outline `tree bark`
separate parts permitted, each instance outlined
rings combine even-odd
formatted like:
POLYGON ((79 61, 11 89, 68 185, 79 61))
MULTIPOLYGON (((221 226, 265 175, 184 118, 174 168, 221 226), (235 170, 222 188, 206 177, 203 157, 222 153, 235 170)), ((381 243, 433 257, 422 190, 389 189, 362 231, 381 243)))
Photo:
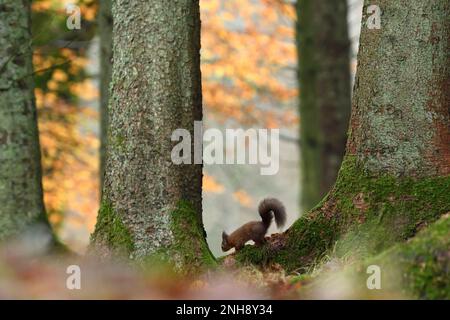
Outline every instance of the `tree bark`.
POLYGON ((105 169, 106 157, 107 134, 108 126, 108 116, 109 87, 111 80, 113 58, 112 53, 112 32, 113 24, 111 8, 111 1, 99 1, 99 8, 98 19, 100 39, 100 124, 101 128, 100 135, 100 186, 103 187, 103 182, 105 169))
POLYGON ((0 240, 19 234, 28 227, 40 222, 46 225, 48 224, 44 209, 41 176, 40 149, 37 122, 37 115, 34 96, 30 19, 30 1, 3 0, 0 4, 0 205, 0 240))
POLYGON ((215 262, 206 244, 202 222, 202 166, 191 164, 175 165, 170 158, 174 143, 170 140, 174 129, 187 129, 194 138, 194 120, 202 120, 202 107, 200 61, 200 26, 199 3, 191 0, 169 1, 160 0, 130 3, 126 1, 113 1, 113 54, 114 58, 111 88, 108 149, 101 208, 93 238, 94 244, 111 249, 125 249, 131 259, 143 260, 152 257, 162 257, 179 267, 195 267, 215 262))
POLYGON ((303 216, 285 233, 276 237, 261 250, 247 248, 237 259, 259 263, 273 261, 283 264, 289 270, 304 268, 312 264, 322 255, 333 250, 333 254, 338 256, 351 255, 362 258, 370 256, 412 237, 420 230, 450 210, 450 101, 449 92, 450 62, 448 58, 450 33, 450 6, 447 0, 419 1, 384 1, 376 1, 382 12, 381 29, 367 29, 366 22, 370 15, 366 11, 373 1, 366 1, 364 6, 358 65, 353 98, 351 122, 346 154, 335 185, 321 204, 303 216))
POLYGON ((344 154, 351 106, 350 73, 350 44, 348 36, 347 15, 347 0, 330 1, 298 0, 297 5, 297 43, 298 51, 300 98, 299 105, 300 109, 301 163, 302 186, 301 191, 301 207, 305 210, 309 210, 318 203, 334 184, 344 154))

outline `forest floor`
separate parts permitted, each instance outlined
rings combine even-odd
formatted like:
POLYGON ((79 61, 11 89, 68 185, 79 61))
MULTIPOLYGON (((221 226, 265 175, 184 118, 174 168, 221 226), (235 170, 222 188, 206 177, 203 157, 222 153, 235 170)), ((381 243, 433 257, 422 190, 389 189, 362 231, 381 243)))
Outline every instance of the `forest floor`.
MULTIPOLYGON (((448 231, 450 227, 450 214, 447 214, 413 238, 404 243, 399 243, 381 254, 371 258, 367 261, 358 261, 349 256, 337 258, 332 252, 325 254, 307 269, 286 273, 281 266, 275 263, 263 266, 241 265, 234 253, 218 259, 219 266, 213 270, 208 270, 195 276, 182 276, 163 268, 144 268, 117 260, 100 261, 91 256, 82 256, 67 254, 48 254, 45 247, 37 246, 37 239, 27 238, 11 243, 0 250, 0 299, 201 299, 392 299, 425 298, 450 298, 450 283, 448 275, 450 256, 450 236, 448 231), (367 283, 369 276, 366 267, 371 264, 379 265, 383 267, 382 290, 368 290, 367 283), (79 266, 80 289, 73 289, 76 283, 74 270, 72 266, 79 266)), ((278 236, 274 235, 267 240, 276 241, 278 236)))

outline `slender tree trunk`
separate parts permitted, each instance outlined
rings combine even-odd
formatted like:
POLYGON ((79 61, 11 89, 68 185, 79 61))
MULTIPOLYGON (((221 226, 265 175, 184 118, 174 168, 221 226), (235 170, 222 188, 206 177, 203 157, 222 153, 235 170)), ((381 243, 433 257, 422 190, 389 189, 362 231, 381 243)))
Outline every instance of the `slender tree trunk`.
POLYGON ((113 1, 113 68, 110 107, 108 151, 101 208, 93 238, 95 244, 112 249, 123 248, 131 258, 140 260, 162 255, 178 266, 196 267, 214 261, 206 244, 201 216, 202 212, 202 165, 175 165, 170 158, 174 144, 171 140, 172 132, 179 128, 188 130, 194 138, 194 120, 202 120, 201 76, 200 71, 200 25, 199 2, 190 0, 170 1, 156 0, 129 3, 125 1, 113 1))
POLYGON ((2 0, 0 4, 0 240, 18 234, 31 225, 40 222, 47 224, 43 201, 43 194, 41 180, 41 170, 39 140, 37 124, 37 118, 34 94, 30 22, 30 1, 2 0))
POLYGON ((450 6, 448 0, 421 1, 417 0, 393 1, 376 1, 382 12, 380 29, 367 29, 367 21, 372 15, 366 12, 372 1, 365 1, 357 73, 355 83, 350 130, 346 154, 335 185, 329 194, 318 207, 303 216, 284 234, 261 250, 249 249, 238 258, 259 263, 263 261, 277 261, 291 270, 308 266, 330 249, 338 256, 349 255, 367 257, 414 236, 417 232, 450 210, 450 99, 449 92, 450 62, 448 58, 450 33, 450 6))
POLYGON ((111 8, 111 0, 101 1, 100 2, 98 17, 100 40, 100 106, 100 126, 101 124, 100 140, 101 144, 100 149, 100 186, 103 187, 103 183, 106 159, 107 132, 108 124, 108 112, 109 90, 109 86, 111 81, 112 65, 112 32, 113 24, 111 8))
POLYGON ((347 17, 347 0, 331 1, 299 0, 297 4, 298 21, 297 26, 297 38, 299 69, 301 133, 301 156, 302 170, 301 207, 305 210, 309 210, 318 203, 334 184, 344 154, 351 106, 349 49, 350 45, 348 36, 347 17))

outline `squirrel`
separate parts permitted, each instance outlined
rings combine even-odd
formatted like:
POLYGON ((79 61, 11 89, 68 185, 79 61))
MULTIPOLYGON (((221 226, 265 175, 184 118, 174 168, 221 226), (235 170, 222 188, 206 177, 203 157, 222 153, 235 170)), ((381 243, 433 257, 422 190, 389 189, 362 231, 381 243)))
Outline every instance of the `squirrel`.
POLYGON ((253 240, 257 246, 264 244, 265 240, 265 235, 272 222, 273 216, 275 216, 275 220, 278 228, 281 228, 286 223, 286 213, 284 205, 278 199, 272 198, 264 198, 259 204, 258 211, 263 221, 252 221, 245 224, 229 235, 224 230, 222 234, 222 250, 226 252, 234 247, 237 252, 244 247, 246 242, 250 240, 253 240))

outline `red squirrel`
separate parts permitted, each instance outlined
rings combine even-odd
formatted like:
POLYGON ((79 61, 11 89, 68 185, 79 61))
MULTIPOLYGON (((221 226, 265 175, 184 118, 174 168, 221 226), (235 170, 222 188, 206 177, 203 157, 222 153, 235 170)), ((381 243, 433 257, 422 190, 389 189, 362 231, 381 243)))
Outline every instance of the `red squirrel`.
POLYGON ((278 199, 272 198, 266 198, 259 203, 258 211, 263 221, 252 221, 245 224, 229 235, 224 230, 222 234, 222 250, 226 252, 234 247, 236 251, 242 249, 247 241, 253 240, 257 246, 262 245, 265 241, 265 235, 272 222, 273 217, 275 216, 275 220, 278 228, 281 228, 286 223, 286 213, 284 205, 278 199))

